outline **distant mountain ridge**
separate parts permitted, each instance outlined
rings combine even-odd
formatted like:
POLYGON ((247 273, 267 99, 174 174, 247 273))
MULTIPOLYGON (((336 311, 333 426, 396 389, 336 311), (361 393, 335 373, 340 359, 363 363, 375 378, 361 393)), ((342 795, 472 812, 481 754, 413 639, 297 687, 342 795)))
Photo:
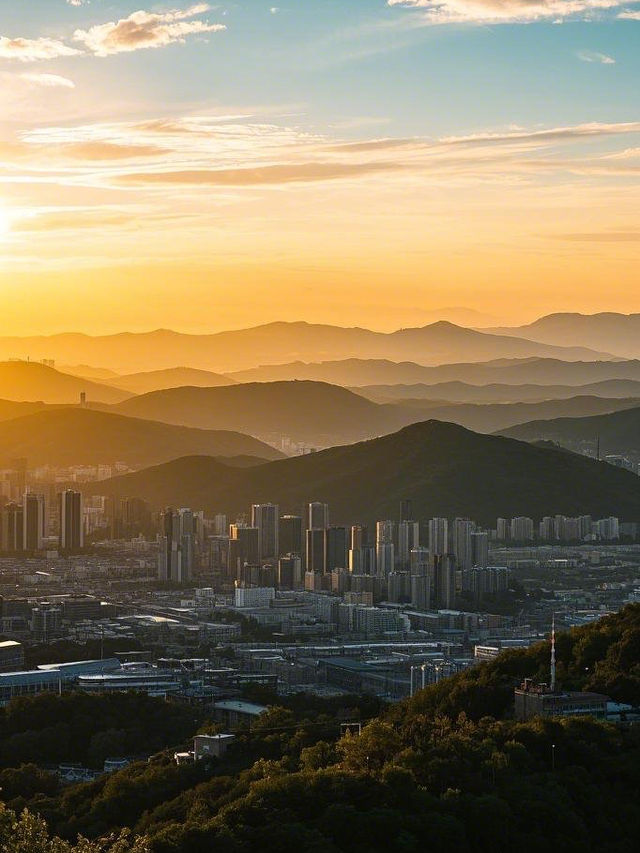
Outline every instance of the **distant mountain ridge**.
MULTIPOLYGON (((26 457, 31 467, 49 465, 60 467, 75 465, 123 462, 131 467, 147 466, 193 453, 219 457, 256 457, 273 461, 284 456, 280 452, 250 436, 231 431, 208 431, 125 417, 114 413, 74 407, 52 407, 47 409, 0 423, 0 455, 5 463, 14 458, 26 457)), ((237 464, 246 464, 240 458, 237 464)))
POLYGON ((446 382, 429 385, 422 383, 417 384, 375 385, 354 388, 357 393, 379 402, 399 401, 444 401, 462 403, 493 403, 538 402, 590 396, 613 399, 632 398, 640 398, 640 380, 611 379, 578 386, 571 385, 513 384, 490 383, 485 385, 475 385, 458 381, 446 382))
POLYGON ((574 454, 539 447, 502 437, 479 435, 453 424, 427 420, 381 438, 241 470, 233 469, 206 457, 188 457, 105 482, 100 486, 107 496, 135 495, 146 498, 156 510, 166 505, 184 505, 210 512, 226 512, 231 516, 246 511, 252 502, 272 501, 279 504, 281 512, 299 512, 308 500, 328 501, 333 523, 372 522, 382 518, 396 518, 400 499, 411 499, 417 520, 439 515, 470 517, 485 525, 494 524, 497 516, 563 514, 617 515, 626 520, 640 520, 640 479, 625 471, 574 454))
POLYGON ((142 394, 158 390, 181 387, 219 387, 235 384, 234 380, 224 375, 188 367, 177 367, 165 369, 125 375, 114 377, 109 380, 110 384, 133 394, 142 394))
POLYGON ((590 315, 575 313, 555 313, 540 318, 530 324, 513 327, 501 327, 490 329, 493 333, 527 338, 556 346, 560 342, 564 345, 586 345, 605 350, 625 358, 640 358, 640 313, 626 314, 611 312, 601 312, 590 315))
POLYGON ((601 455, 610 454, 620 454, 632 452, 640 456, 640 406, 598 416, 575 418, 559 418, 548 420, 538 420, 522 423, 506 430, 500 430, 501 434, 521 440, 530 441, 554 441, 572 449, 580 445, 590 446, 594 450, 599 439, 601 455))
POLYGON ((640 360, 621 361, 568 361, 546 358, 524 358, 494 359, 484 362, 453 362, 432 367, 412 362, 394 362, 387 359, 358 359, 352 358, 315 363, 293 362, 288 364, 268 365, 227 374, 237 382, 266 382, 296 380, 305 380, 326 382, 356 389, 372 385, 424 384, 433 385, 443 382, 460 381, 476 385, 495 383, 518 385, 524 383, 546 385, 578 385, 614 379, 640 381, 640 360))
POLYGON ((0 362, 0 399, 30 402, 39 401, 54 404, 62 404, 79 403, 81 393, 85 393, 88 400, 110 404, 117 403, 128 398, 130 393, 105 384, 63 373, 50 366, 38 362, 16 361, 0 362))
POLYGON ((609 358, 609 354, 580 346, 575 347, 551 346, 508 335, 496 335, 440 321, 420 328, 405 328, 391 333, 302 322, 276 322, 252 328, 206 335, 183 334, 166 329, 143 333, 125 333, 93 337, 72 332, 44 337, 0 337, 0 358, 16 357, 38 359, 55 359, 62 362, 107 365, 110 369, 136 372, 170 368, 178 364, 186 364, 191 367, 225 373, 251 368, 258 364, 281 363, 298 360, 321 361, 327 358, 384 358, 396 361, 409 360, 424 364, 440 364, 453 361, 483 361, 503 357, 554 357, 567 360, 609 358))
POLYGON ((275 444, 285 437, 310 446, 325 447, 353 442, 394 432, 404 426, 429 418, 458 423, 476 431, 490 433, 533 418, 563 415, 585 415, 611 411, 637 405, 637 400, 611 399, 589 397, 533 403, 495 404, 450 404, 420 400, 410 400, 385 404, 376 403, 342 387, 319 382, 293 381, 285 382, 239 384, 224 388, 181 388, 164 390, 132 398, 115 407, 115 411, 125 415, 207 429, 229 429, 252 435, 275 444))

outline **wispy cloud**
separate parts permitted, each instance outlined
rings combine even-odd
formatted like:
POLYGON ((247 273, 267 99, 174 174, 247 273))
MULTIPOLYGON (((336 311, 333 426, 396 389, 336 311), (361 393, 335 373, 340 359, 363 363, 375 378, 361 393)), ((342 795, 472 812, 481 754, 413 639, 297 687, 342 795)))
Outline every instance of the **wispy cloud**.
POLYGON ((119 53, 154 48, 159 48, 178 42, 184 42, 188 36, 208 34, 225 30, 226 26, 222 24, 214 24, 194 18, 210 10, 209 4, 201 3, 182 10, 175 10, 163 13, 152 13, 141 10, 133 13, 126 18, 94 26, 87 30, 76 29, 73 37, 75 42, 82 43, 86 49, 97 56, 104 57, 119 53))
POLYGON ((382 173, 402 168, 401 164, 388 162, 374 163, 343 163, 309 162, 310 163, 278 164, 254 168, 190 170, 174 171, 150 171, 125 175, 120 178, 121 182, 129 184, 174 184, 220 186, 241 186, 282 185, 292 183, 304 183, 333 180, 382 173))
POLYGON ((576 18, 586 20, 592 20, 594 15, 618 9, 627 4, 622 0, 387 0, 387 5, 422 10, 423 14, 422 23, 426 25, 431 24, 462 23, 526 23, 542 20, 557 21, 576 18))
POLYGON ((46 37, 34 39, 22 38, 11 38, 0 36, 0 59, 17 60, 23 62, 32 62, 42 60, 48 60, 76 55, 80 52, 76 49, 69 46, 58 40, 46 37))
POLYGON ((577 56, 581 61, 589 63, 596 63, 608 65, 616 64, 616 60, 612 57, 600 52, 584 50, 577 53, 577 56))
POLYGON ((35 85, 50 88, 66 88, 71 89, 75 88, 74 82, 68 78, 59 75, 47 73, 25 73, 20 75, 21 79, 35 85))

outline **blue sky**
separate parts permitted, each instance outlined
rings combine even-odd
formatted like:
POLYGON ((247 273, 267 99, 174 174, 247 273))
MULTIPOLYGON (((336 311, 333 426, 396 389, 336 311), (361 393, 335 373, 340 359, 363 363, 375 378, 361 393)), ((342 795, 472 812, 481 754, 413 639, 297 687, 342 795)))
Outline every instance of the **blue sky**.
POLYGON ((36 326, 75 326, 170 325, 202 329, 282 318, 356 322, 387 328, 408 323, 441 306, 463 304, 505 321, 525 321, 551 310, 640 310, 635 270, 640 259, 640 0, 284 0, 208 3, 197 0, 0 0, 0 315, 11 318, 12 328, 34 329, 30 303, 15 303, 14 282, 26 282, 49 312, 36 326), (105 282, 95 314, 91 319, 77 307, 91 282, 105 282), (197 318, 171 295, 188 274, 197 318), (215 319, 206 312, 212 292, 217 302, 215 319), (148 315, 141 321, 138 307, 143 301, 148 315), (341 306, 348 281, 350 304, 341 306), (156 299, 147 299, 151 279, 156 299), (248 298, 234 299, 238 286, 248 298))
MULTIPOLYGON (((617 18, 620 13, 640 11, 640 2, 594 12, 595 20, 585 21, 586 14, 571 15, 562 22, 501 23, 419 26, 425 10, 385 4, 385 0, 289 0, 272 13, 273 6, 261 0, 217 4, 197 18, 226 25, 225 32, 189 37, 184 43, 157 50, 143 50, 109 57, 107 63, 91 57, 76 57, 38 64, 81 75, 87 86, 123 73, 127 79, 127 100, 144 100, 146 108, 181 112, 190 104, 286 106, 301 110, 311 126, 326 127, 337 123, 352 135, 369 135, 377 120, 388 134, 438 135, 513 124, 565 124, 589 121, 624 121, 640 106, 640 21, 617 18), (615 61, 602 63, 597 54, 615 61)), ((75 30, 125 18, 136 10, 165 11, 181 4, 94 0, 73 7, 64 0, 1 0, 0 34, 10 37, 54 36, 67 41, 75 30)))

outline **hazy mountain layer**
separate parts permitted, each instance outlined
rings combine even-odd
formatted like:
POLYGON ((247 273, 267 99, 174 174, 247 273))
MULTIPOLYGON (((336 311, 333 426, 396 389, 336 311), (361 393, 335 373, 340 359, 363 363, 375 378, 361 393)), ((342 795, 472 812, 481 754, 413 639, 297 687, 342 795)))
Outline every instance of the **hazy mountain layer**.
POLYGON ((463 382, 445 382, 432 385, 421 383, 409 385, 375 385, 355 387, 356 392, 378 402, 401 401, 442 401, 462 403, 493 403, 538 402, 553 400, 567 399, 578 396, 595 396, 612 399, 640 398, 640 381, 612 379, 578 386, 570 385, 550 385, 528 384, 514 385, 502 383, 492 383, 485 385, 475 385, 463 382))
POLYGON ((0 423, 0 453, 5 464, 13 458, 26 457, 30 467, 44 465, 60 466, 123 462, 132 467, 146 466, 193 453, 222 457, 242 457, 235 464, 244 465, 243 457, 255 457, 272 460, 283 456, 279 452, 250 436, 228 431, 207 431, 130 418, 121 415, 87 409, 62 407, 49 409, 0 423))
POLYGON ((128 392, 87 379, 63 373, 53 368, 37 362, 16 361, 0 362, 0 398, 19 401, 43 401, 47 403, 79 403, 81 392, 85 393, 88 400, 103 403, 116 403, 130 396, 128 392))
POLYGON ((185 367, 177 367, 168 369, 118 376, 109 380, 112 385, 134 394, 142 394, 158 390, 188 386, 193 387, 219 387, 235 384, 233 380, 221 374, 185 367))
POLYGON ((522 337, 554 345, 586 345, 612 353, 625 358, 640 358, 640 313, 626 315, 612 312, 604 312, 592 315, 585 315, 577 313, 555 313, 541 318, 530 324, 517 327, 492 329, 497 334, 522 337))
POLYGON ((278 364, 298 360, 317 361, 355 357, 413 361, 423 364, 440 364, 455 361, 482 361, 505 357, 553 357, 567 360, 607 358, 607 353, 599 353, 583 345, 576 347, 550 346, 507 335, 496 335, 462 327, 446 322, 439 322, 420 328, 399 330, 388 334, 357 328, 348 328, 299 322, 293 323, 277 322, 253 328, 207 335, 188 335, 168 330, 134 334, 130 333, 95 337, 74 333, 28 338, 0 337, 0 357, 48 358, 69 363, 99 364, 116 370, 129 372, 170 368, 178 364, 219 372, 237 371, 263 364, 278 364))
POLYGON ((435 366, 427 366, 410 362, 397 362, 381 359, 350 359, 317 363, 294 362, 287 364, 265 366, 230 374, 232 378, 240 382, 263 382, 295 380, 321 381, 351 387, 424 383, 428 385, 454 381, 480 385, 494 383, 514 385, 523 384, 554 385, 580 385, 614 379, 640 381, 640 360, 628 361, 603 361, 571 362, 555 359, 499 359, 478 363, 454 363, 435 366))
POLYGON ((599 437, 601 455, 634 452, 640 456, 640 407, 599 416, 575 418, 559 418, 551 420, 537 420, 521 424, 503 432, 507 435, 521 440, 532 441, 554 441, 571 448, 580 447, 595 449, 599 437))

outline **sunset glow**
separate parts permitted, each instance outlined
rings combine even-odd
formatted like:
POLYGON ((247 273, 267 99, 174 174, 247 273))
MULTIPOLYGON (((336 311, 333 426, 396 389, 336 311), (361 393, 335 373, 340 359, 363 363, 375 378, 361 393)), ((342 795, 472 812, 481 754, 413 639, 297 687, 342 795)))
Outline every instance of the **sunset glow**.
POLYGON ((366 0, 271 7, 255 0, 229 6, 153 4, 144 12, 128 0, 110 4, 0 0, 0 167, 1 307, 4 334, 77 328, 94 332, 168 325, 186 330, 212 330, 282 319, 310 319, 383 328, 416 323, 431 310, 460 304, 491 315, 489 322, 523 322, 553 310, 640 310, 637 282, 640 127, 636 81, 639 71, 637 4, 548 2, 510 4, 366 0), (46 323, 10 297, 16 283, 37 293, 46 323), (77 296, 94 283, 90 310, 77 296), (349 291, 350 309, 340 303, 346 287, 349 291))

